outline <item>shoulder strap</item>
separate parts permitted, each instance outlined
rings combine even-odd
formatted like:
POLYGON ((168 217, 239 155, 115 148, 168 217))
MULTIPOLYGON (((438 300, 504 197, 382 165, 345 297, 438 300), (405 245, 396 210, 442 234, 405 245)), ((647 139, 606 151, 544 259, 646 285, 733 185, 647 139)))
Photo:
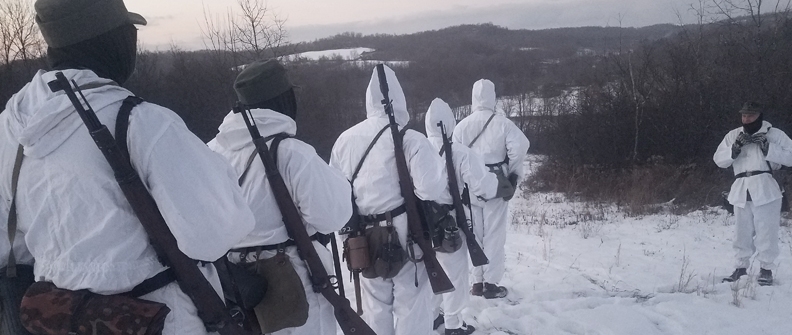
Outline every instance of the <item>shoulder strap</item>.
POLYGON ((350 181, 351 184, 353 184, 358 174, 362 167, 363 163, 373 147, 382 135, 386 129, 388 129, 390 125, 387 125, 381 129, 374 138, 365 151, 358 164, 357 165, 355 170, 350 181))
POLYGON ((494 117, 495 116, 495 112, 493 112, 493 113, 488 119, 485 124, 477 135, 468 145, 468 147, 472 147, 473 145, 479 138, 487 128, 490 123, 494 117))
POLYGON ((17 227, 16 198, 16 194, 19 176, 21 168, 22 160, 24 156, 23 151, 23 146, 20 144, 17 151, 14 168, 12 174, 12 182, 11 186, 12 200, 9 211, 7 231, 8 229, 8 239, 10 243, 10 248, 9 257, 6 270, 7 271, 6 276, 10 278, 17 276, 16 271, 16 261, 14 253, 14 243, 17 227))
MULTIPOLYGON (((277 152, 281 141, 292 136, 285 133, 280 133, 271 136, 265 140, 273 139, 269 149, 271 155, 272 155, 275 166, 277 167, 278 160, 278 156, 277 152)), ((258 152, 255 148, 253 152, 247 161, 244 169, 238 180, 238 185, 241 186, 242 185, 251 166, 255 158, 258 154, 258 152)))
POLYGON ((115 137, 119 150, 127 157, 129 157, 127 138, 130 114, 132 109, 144 101, 143 99, 135 96, 129 96, 124 100, 116 118, 115 131, 115 137))

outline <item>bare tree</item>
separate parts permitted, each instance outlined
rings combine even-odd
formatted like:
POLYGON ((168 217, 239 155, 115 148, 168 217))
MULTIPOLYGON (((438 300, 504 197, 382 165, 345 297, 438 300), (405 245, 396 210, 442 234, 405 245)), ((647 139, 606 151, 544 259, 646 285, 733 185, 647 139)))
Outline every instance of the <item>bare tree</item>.
POLYGON ((256 60, 283 56, 281 49, 288 43, 287 33, 285 29, 286 20, 281 18, 273 10, 269 8, 264 0, 237 0, 240 14, 229 9, 223 17, 204 10, 204 21, 201 28, 207 48, 219 54, 227 54, 231 63, 235 66, 242 62, 247 63, 256 60))

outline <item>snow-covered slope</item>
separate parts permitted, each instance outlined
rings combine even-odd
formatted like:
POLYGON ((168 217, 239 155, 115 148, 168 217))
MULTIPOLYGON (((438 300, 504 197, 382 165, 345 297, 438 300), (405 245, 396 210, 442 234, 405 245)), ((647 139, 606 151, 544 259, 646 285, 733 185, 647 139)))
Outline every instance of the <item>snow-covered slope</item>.
MULTIPOLYGON (((732 272, 734 218, 720 208, 710 208, 682 216, 667 213, 638 217, 627 217, 613 205, 573 202, 558 194, 527 194, 519 192, 510 205, 511 221, 506 247, 506 274, 501 284, 510 289, 508 298, 492 300, 474 297, 463 314, 466 322, 477 327, 476 335, 556 335, 703 335, 792 334, 792 232, 786 219, 781 231, 781 253, 774 287, 763 287, 756 284, 758 265, 753 266, 748 277, 735 284, 721 283, 721 279, 732 272)), ((541 157, 531 156, 526 163, 530 172, 541 163, 541 157)), ((355 304, 348 274, 345 270, 348 299, 355 304)), ((443 334, 442 326, 436 333, 443 334)))
MULTIPOLYGON (((720 209, 712 208, 681 216, 668 213, 635 218, 627 217, 613 206, 570 202, 559 194, 526 194, 511 202, 512 221, 507 241, 507 269, 503 284, 511 290, 506 299, 489 301, 475 296, 465 314, 467 321, 479 328, 474 334, 611 334, 615 335, 652 334, 715 334, 719 335, 768 334, 792 334, 792 233, 789 226, 782 227, 779 264, 774 287, 763 287, 756 284, 758 265, 752 267, 749 277, 735 284, 721 283, 721 278, 732 272, 733 217, 720 209)), ((532 168, 538 164, 537 156, 526 163, 532 168)))

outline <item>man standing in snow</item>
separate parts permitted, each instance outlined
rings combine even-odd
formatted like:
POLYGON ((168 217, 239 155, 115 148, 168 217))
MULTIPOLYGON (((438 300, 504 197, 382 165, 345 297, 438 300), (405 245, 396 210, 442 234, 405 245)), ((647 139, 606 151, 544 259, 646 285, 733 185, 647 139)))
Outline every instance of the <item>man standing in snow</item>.
MULTIPOLYGON (((445 335, 464 335, 473 333, 475 328, 466 324, 461 318, 461 313, 468 303, 468 292, 462 288, 469 286, 468 267, 468 254, 467 245, 463 243, 461 249, 451 253, 437 253, 437 257, 453 282, 454 286, 461 289, 435 296, 436 304, 442 311, 441 316, 445 325, 445 335)), ((498 189, 497 177, 488 171, 479 157, 468 148, 456 143, 451 143, 453 164, 455 171, 459 189, 450 192, 458 192, 461 197, 466 187, 471 197, 479 197, 487 199, 496 197, 498 189)), ((440 125, 441 121, 447 137, 452 136, 456 123, 450 106, 441 99, 434 99, 431 104, 425 117, 425 127, 429 141, 442 158, 447 154, 443 150, 444 140, 440 125)), ((480 206, 470 205, 480 211, 480 206)))
MULTIPOLYGON (((85 289, 104 295, 120 294, 142 288, 141 283, 152 284, 140 298, 166 304, 170 311, 165 320, 163 334, 206 334, 207 330, 192 301, 169 275, 158 258, 141 223, 123 194, 106 159, 97 147, 65 92, 53 92, 48 85, 55 77, 56 71, 39 71, 27 85, 11 98, 2 114, 0 132, 0 203, 9 203, 14 195, 10 191, 11 172, 19 145, 24 151, 15 198, 19 231, 25 233, 15 237, 24 241, 35 261, 35 279, 52 283, 59 288, 76 291, 85 289)), ((126 142, 131 163, 152 196, 182 252, 192 259, 208 262, 218 259, 253 229, 254 218, 237 186, 232 168, 192 133, 174 112, 144 101, 133 109, 129 118, 126 142)), ((137 31, 134 25, 145 25, 146 21, 140 15, 128 12, 122 0, 39 0, 35 2, 36 21, 48 46, 47 57, 50 66, 78 85, 101 122, 113 131, 122 101, 133 94, 120 86, 129 78, 135 66, 137 31)), ((210 282, 219 288, 219 280, 213 265, 202 265, 201 270, 210 282)), ((0 245, 9 243, 7 239, 0 238, 0 245)))
MULTIPOLYGON (((373 229, 375 225, 381 227, 393 227, 398 237, 398 244, 412 259, 419 260, 423 254, 422 250, 408 238, 408 225, 404 202, 399 185, 393 138, 388 130, 389 120, 382 103, 383 97, 376 68, 372 74, 366 93, 367 119, 361 122, 342 133, 334 144, 330 164, 339 169, 352 183, 353 193, 367 229, 373 229), (358 166, 360 171, 355 175, 358 166)), ((374 277, 361 279, 364 313, 363 318, 378 335, 422 335, 432 332, 432 292, 423 262, 407 263, 391 278, 374 277)), ((450 204, 443 164, 435 150, 423 134, 408 129, 403 136, 403 145, 409 171, 414 184, 416 197, 424 200, 450 204)), ((395 119, 401 130, 409 121, 405 96, 393 70, 385 66, 384 70, 390 91, 395 119)))
MULTIPOLYGON (((352 214, 349 183, 339 171, 330 167, 319 157, 311 146, 291 137, 296 134, 296 102, 294 90, 284 67, 275 59, 249 64, 237 77, 234 87, 240 102, 248 108, 263 138, 268 139, 268 145, 292 199, 300 213, 309 235, 328 234, 341 229, 352 214)), ((265 171, 242 115, 230 112, 220 126, 218 135, 209 144, 210 148, 225 157, 235 168, 242 191, 256 218, 256 225, 253 231, 230 251, 229 260, 235 263, 254 263, 260 260, 264 262, 278 255, 281 248, 299 276, 305 294, 299 296, 301 300, 307 300, 307 311, 290 311, 300 305, 293 301, 281 303, 280 310, 286 313, 305 315, 306 318, 291 324, 303 324, 266 332, 273 334, 335 334, 336 328, 332 305, 319 293, 314 291, 308 268, 298 254, 294 241, 290 239, 279 208, 265 171)), ((331 252, 316 240, 314 246, 329 274, 333 272, 331 252)), ((285 325, 289 323, 284 319, 294 319, 296 315, 289 315, 278 321, 285 325)), ((272 330, 272 325, 261 325, 272 330)), ((267 316, 259 315, 259 320, 267 316)))
MULTIPOLYGON (((458 124, 454 133, 454 142, 467 146, 482 157, 487 167, 498 176, 499 184, 511 183, 515 191, 523 175, 523 164, 530 142, 519 128, 501 112, 496 111, 496 96, 494 84, 486 79, 481 79, 474 84, 472 92, 472 113, 458 124)), ((476 224, 474 231, 490 261, 488 265, 474 268, 474 283, 471 290, 471 294, 489 299, 505 297, 508 292, 506 288, 498 285, 505 272, 505 247, 507 227, 508 203, 513 193, 503 197, 486 200, 481 211, 473 211, 472 218, 476 224)))
POLYGON ((722 281, 733 282, 746 274, 750 259, 756 251, 760 264, 760 272, 758 280, 759 285, 772 285, 774 262, 779 253, 778 236, 780 225, 780 214, 782 203, 782 194, 777 181, 773 178, 772 170, 792 165, 792 141, 783 131, 772 127, 770 123, 763 120, 763 108, 758 103, 746 102, 740 110, 742 126, 729 132, 719 145, 713 159, 720 168, 733 167, 736 179, 733 183, 727 200, 733 205, 736 222, 736 236, 733 244, 736 254, 736 270, 722 281))

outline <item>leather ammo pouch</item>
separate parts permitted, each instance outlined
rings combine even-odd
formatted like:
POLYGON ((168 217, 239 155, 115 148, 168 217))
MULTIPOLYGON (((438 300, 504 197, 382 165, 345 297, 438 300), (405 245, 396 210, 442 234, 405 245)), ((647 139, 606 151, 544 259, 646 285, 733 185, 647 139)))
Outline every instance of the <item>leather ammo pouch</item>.
POLYGON ((161 334, 164 327, 165 319, 170 310, 165 304, 145 300, 122 295, 101 295, 85 290, 74 291, 58 288, 50 282, 36 282, 30 286, 23 297, 20 309, 22 323, 27 330, 34 334, 42 335, 93 334, 126 335, 131 334, 150 335, 161 334))
POLYGON ((373 226, 367 227, 365 233, 369 248, 369 258, 372 264, 360 273, 366 278, 378 278, 389 279, 395 277, 407 262, 407 256, 405 251, 400 244, 396 230, 391 224, 383 226, 376 222, 373 226))
POLYGON ((302 282, 284 250, 280 249, 275 256, 264 259, 259 259, 251 263, 243 263, 246 267, 266 279, 267 283, 267 291, 260 303, 253 308, 259 324, 263 333, 270 333, 287 328, 303 326, 307 320, 309 307, 302 282))

